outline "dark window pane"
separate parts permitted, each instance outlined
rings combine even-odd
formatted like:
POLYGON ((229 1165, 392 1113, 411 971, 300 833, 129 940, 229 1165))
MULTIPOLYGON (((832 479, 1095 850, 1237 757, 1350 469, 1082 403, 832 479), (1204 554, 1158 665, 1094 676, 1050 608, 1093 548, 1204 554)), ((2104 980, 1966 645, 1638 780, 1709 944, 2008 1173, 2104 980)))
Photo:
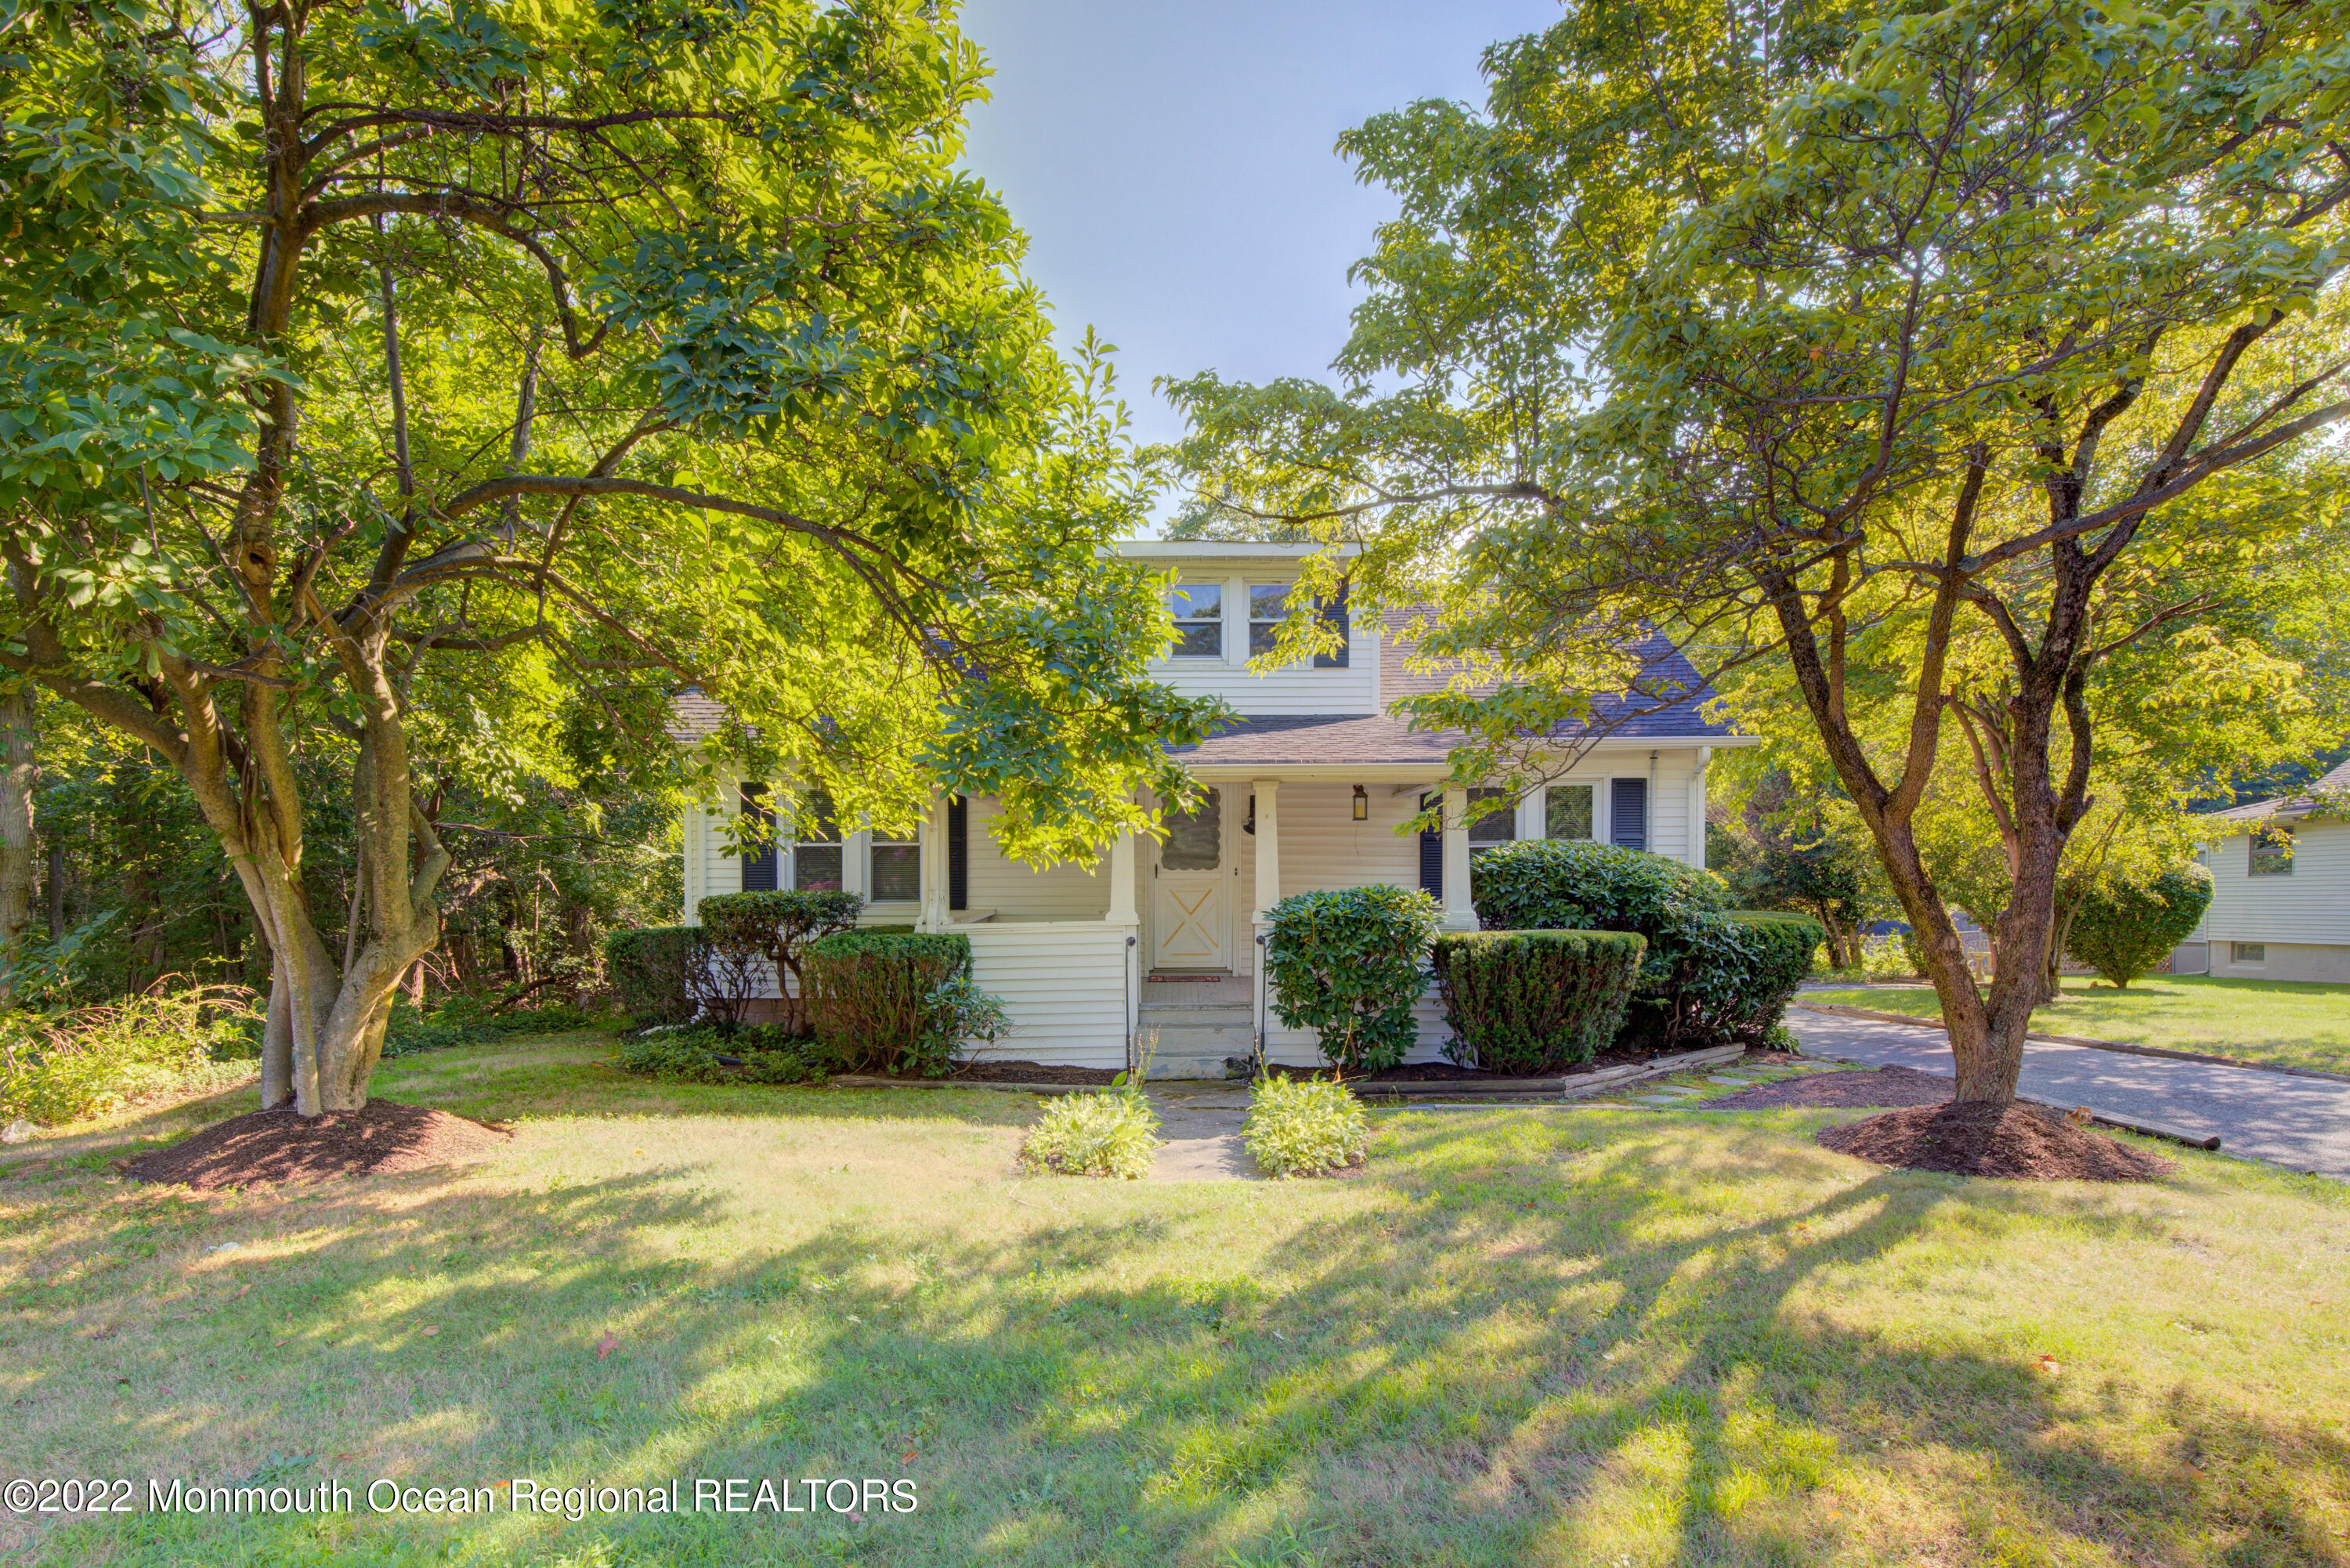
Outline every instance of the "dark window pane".
POLYGON ((841 842, 841 835, 837 822, 833 805, 827 793, 820 789, 812 792, 798 804, 795 838, 802 844, 837 844, 841 842))
POLYGON ((1250 627, 1249 651, 1253 659, 1272 654, 1278 640, 1279 622, 1261 622, 1253 620, 1250 627))
POLYGON ((1469 791, 1470 802, 1472 808, 1490 801, 1502 802, 1502 807, 1471 821, 1467 836, 1471 845, 1487 845, 1514 841, 1515 833, 1514 813, 1510 804, 1512 798, 1506 791, 1495 788, 1478 788, 1469 791))
POLYGON ((1250 615, 1253 620, 1278 621, 1286 616, 1286 587, 1280 585, 1251 585, 1249 588, 1250 615))
POLYGON ((2254 829, 2251 836, 2249 873, 2255 876, 2292 875, 2295 836, 2290 827, 2262 826, 2254 829))
POLYGON ((1170 589, 1169 599, 1170 610, 1178 620, 1220 618, 1222 614, 1222 585, 1188 585, 1170 589))
POLYGON ((838 845, 816 846, 803 844, 794 853, 795 887, 801 890, 837 890, 842 885, 842 851, 838 845))
POLYGON ((1320 614, 1325 626, 1335 631, 1341 640, 1341 646, 1336 653, 1317 654, 1315 659, 1315 668, 1347 668, 1349 664, 1351 634, 1347 606, 1343 594, 1336 601, 1322 605, 1320 614))
POLYGON ((1592 786, 1588 784, 1551 786, 1547 792, 1545 817, 1545 836, 1554 839, 1590 839, 1593 836, 1594 813, 1592 786))
POLYGON ((1215 657, 1222 655, 1222 627, 1220 622, 1210 621, 1199 623, 1179 624, 1177 629, 1178 637, 1172 652, 1179 656, 1194 656, 1215 657))
POLYGON ((920 898, 920 850, 916 845, 875 845, 871 851, 871 879, 868 898, 875 901, 912 901, 920 898))
POLYGON ((1169 813, 1164 820, 1168 835, 1161 847, 1160 863, 1163 869, 1176 871, 1216 870, 1220 863, 1220 792, 1209 789, 1196 811, 1189 814, 1169 813))

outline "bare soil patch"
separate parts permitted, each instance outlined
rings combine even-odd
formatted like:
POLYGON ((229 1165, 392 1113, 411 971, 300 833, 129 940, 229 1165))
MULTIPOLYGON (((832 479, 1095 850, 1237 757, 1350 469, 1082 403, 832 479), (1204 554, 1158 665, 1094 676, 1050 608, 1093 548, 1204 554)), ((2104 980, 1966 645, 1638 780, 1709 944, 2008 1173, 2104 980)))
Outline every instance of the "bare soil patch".
POLYGON ((1116 1069, 1048 1065, 1028 1061, 993 1061, 960 1063, 946 1081, 1032 1083, 1066 1085, 1109 1085, 1119 1075, 1116 1069))
POLYGON ((1795 1107, 1904 1107, 1941 1104, 1950 1099, 1956 1080, 1893 1064, 1883 1068, 1821 1073, 1756 1086, 1702 1103, 1695 1108, 1709 1110, 1742 1110, 1795 1107))
POLYGON ((1815 1141, 1831 1149, 1890 1167, 2012 1179, 2119 1181, 2158 1179, 2175 1170, 2175 1164, 2091 1130, 2048 1108, 2019 1104, 2005 1106, 1951 1103, 1912 1106, 1816 1133, 1815 1141))
POLYGON ((141 1181, 183 1185, 199 1189, 317 1182, 342 1176, 388 1174, 431 1168, 485 1157, 505 1147, 509 1134, 440 1110, 376 1099, 358 1112, 331 1113, 306 1120, 290 1108, 250 1112, 213 1125, 177 1143, 124 1163, 123 1173, 141 1181))

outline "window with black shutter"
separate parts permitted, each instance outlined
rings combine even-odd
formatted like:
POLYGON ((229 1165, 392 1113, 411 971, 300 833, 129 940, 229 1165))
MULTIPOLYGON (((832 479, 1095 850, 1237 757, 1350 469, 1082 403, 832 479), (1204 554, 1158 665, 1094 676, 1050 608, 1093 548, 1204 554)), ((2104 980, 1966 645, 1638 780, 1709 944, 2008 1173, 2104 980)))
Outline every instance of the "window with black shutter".
POLYGON ((956 795, 949 798, 947 817, 949 904, 951 909, 961 910, 968 909, 968 803, 966 797, 956 795))
MULTIPOLYGON (((1440 902, 1443 898, 1443 854, 1440 815, 1440 829, 1421 832, 1419 836, 1419 885, 1422 890, 1440 902)), ((1432 808, 1440 811, 1440 796, 1424 794, 1419 803, 1423 813, 1432 808)))
POLYGON ((1610 796, 1610 841, 1616 846, 1635 850, 1646 850, 1648 846, 1648 787, 1646 778, 1612 779, 1610 796))
POLYGON ((1347 590, 1342 589, 1336 598, 1319 607, 1323 623, 1336 633, 1342 644, 1335 653, 1317 653, 1313 661, 1316 669, 1348 669, 1351 648, 1351 631, 1347 590))
POLYGON ((764 804, 767 790, 764 784, 744 784, 740 786, 740 813, 756 827, 758 840, 741 856, 741 887, 743 891, 772 891, 777 888, 778 848, 773 811, 764 804))

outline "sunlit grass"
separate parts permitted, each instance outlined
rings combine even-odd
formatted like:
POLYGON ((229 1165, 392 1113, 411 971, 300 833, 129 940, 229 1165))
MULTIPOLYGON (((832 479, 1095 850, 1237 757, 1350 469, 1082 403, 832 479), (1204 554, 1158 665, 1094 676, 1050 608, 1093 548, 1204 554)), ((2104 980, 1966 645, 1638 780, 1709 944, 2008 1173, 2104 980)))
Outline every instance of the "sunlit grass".
POLYGON ((1035 1102, 1004 1094, 642 1085, 611 1068, 607 1043, 577 1039, 470 1048, 394 1064, 380 1091, 513 1124, 513 1147, 480 1168, 241 1197, 124 1185, 104 1167, 139 1126, 0 1153, 1 1427, 10 1473, 245 1478, 259 1470, 445 1485, 741 1476, 911 1478, 922 1502, 913 1514, 643 1517, 220 1521, 137 1515, 47 1528, 27 1554, 36 1563, 2338 1563, 2350 1559, 2350 1360, 2344 1351, 2350 1206, 2341 1187, 2193 1153, 2156 1187, 2030 1186, 1885 1171, 1820 1150, 1808 1133, 1851 1112, 1378 1111, 1370 1177, 1346 1182, 1135 1184, 1018 1176, 1014 1154, 1035 1102))
MULTIPOLYGON (((2248 1061, 2350 1074, 2350 985, 2189 976, 2148 976, 2122 990, 2087 977, 2065 977, 2063 1000, 2035 1012, 2034 1031, 2234 1057, 2248 1061)), ((1856 1006, 1938 1019, 1941 1010, 1931 990, 1921 988, 1867 987, 1805 992, 1800 1000, 1856 1006)))

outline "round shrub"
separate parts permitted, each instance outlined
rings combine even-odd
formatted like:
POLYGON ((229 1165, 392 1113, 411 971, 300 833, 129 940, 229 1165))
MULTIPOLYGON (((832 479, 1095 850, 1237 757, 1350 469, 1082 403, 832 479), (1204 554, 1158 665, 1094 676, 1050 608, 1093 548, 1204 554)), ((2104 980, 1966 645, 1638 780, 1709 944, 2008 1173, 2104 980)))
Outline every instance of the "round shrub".
POLYGON ((965 1040, 980 1034, 992 1039, 1006 1027, 1000 1001, 970 986, 972 954, 968 939, 961 935, 854 929, 833 933, 810 943, 803 955, 819 1054, 837 1072, 944 1076, 965 1040))
POLYGON ((1783 1020, 1787 1004, 1810 972, 1813 953, 1824 939, 1823 927, 1809 916, 1778 911, 1731 910, 1705 917, 1699 947, 1674 993, 1679 1037, 1711 1043, 1762 1045, 1783 1020))
POLYGON ((1053 1099, 1023 1141, 1019 1158, 1032 1168, 1063 1174, 1139 1179, 1148 1175, 1157 1157, 1159 1116, 1139 1092, 1071 1094, 1053 1099))
POLYGON ((2201 866, 2191 864, 2162 872, 2149 882, 2114 881, 2091 890, 2074 918, 2064 946, 2071 956, 2120 988, 2152 970, 2199 925, 2212 898, 2211 874, 2201 866))
POLYGON ((1412 1008, 1426 986, 1425 955, 1438 928, 1439 906, 1425 892, 1386 885, 1310 891, 1282 899, 1270 909, 1265 957, 1272 1010, 1286 1027, 1315 1030, 1324 1056, 1346 1072, 1376 1072, 1399 1064, 1418 1039, 1412 1008))
POLYGON ((1612 1041, 1624 1021, 1646 950, 1646 940, 1635 932, 1562 930, 1448 932, 1436 937, 1431 950, 1435 980, 1453 1037, 1445 1048, 1447 1056, 1460 1064, 1513 1075, 1545 1075, 1590 1059, 1612 1041))
POLYGON ((1277 1178, 1320 1175, 1363 1163, 1369 1144, 1369 1127, 1359 1102, 1342 1084, 1334 1081, 1289 1079, 1274 1075, 1257 1082, 1243 1130, 1243 1141, 1260 1169, 1277 1178))

